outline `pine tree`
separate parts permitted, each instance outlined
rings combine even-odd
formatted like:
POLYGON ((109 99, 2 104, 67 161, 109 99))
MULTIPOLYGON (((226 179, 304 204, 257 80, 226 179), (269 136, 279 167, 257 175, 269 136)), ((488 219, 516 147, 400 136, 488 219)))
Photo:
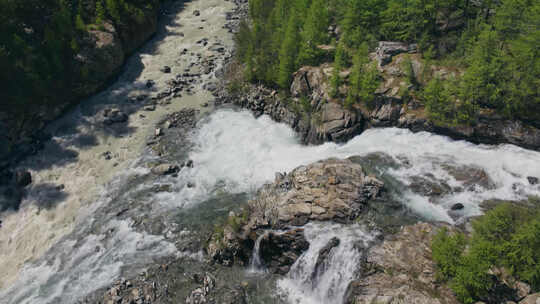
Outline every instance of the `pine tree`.
POLYGON ((333 70, 331 80, 330 79, 331 84, 331 88, 330 95, 333 97, 337 97, 339 93, 339 88, 342 82, 340 75, 341 71, 345 65, 346 61, 346 52, 344 42, 340 40, 336 49, 334 60, 333 70))
POLYGON ((322 55, 322 50, 318 49, 318 45, 326 43, 328 39, 327 31, 329 23, 329 19, 328 8, 324 0, 313 0, 308 12, 308 15, 303 26, 302 35, 302 43, 298 60, 299 65, 313 65, 317 64, 318 58, 322 55))
POLYGON ((101 0, 97 0, 99 1, 96 1, 96 10, 95 8, 96 19, 95 23, 99 25, 100 24, 102 24, 105 20, 105 13, 106 15, 105 9, 101 0))
POLYGON ((293 11, 289 18, 284 40, 281 46, 279 54, 279 66, 277 82, 280 87, 286 88, 290 85, 291 77, 295 67, 295 62, 298 52, 299 42, 298 25, 298 21, 297 16, 294 10, 293 11))

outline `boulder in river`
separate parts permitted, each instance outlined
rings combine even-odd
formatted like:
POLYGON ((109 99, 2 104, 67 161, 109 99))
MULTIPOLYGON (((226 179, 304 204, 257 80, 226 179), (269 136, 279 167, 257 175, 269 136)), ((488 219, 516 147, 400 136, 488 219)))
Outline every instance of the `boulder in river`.
POLYGON ((283 233, 277 233, 271 232, 264 235, 260 244, 260 256, 265 265, 270 271, 270 272, 284 275, 289 272, 290 268, 303 252, 309 248, 309 243, 305 238, 302 228, 296 228, 283 233))
POLYGON ((25 170, 20 170, 15 173, 15 177, 16 185, 19 187, 25 187, 32 183, 32 177, 30 172, 25 170))
POLYGON ((527 179, 530 185, 535 185, 539 183, 539 178, 531 176, 528 176, 527 179))
POLYGON ((366 208, 368 201, 378 196, 385 184, 373 176, 369 176, 363 171, 362 166, 351 161, 331 158, 305 166, 300 166, 287 175, 278 175, 274 183, 265 185, 259 192, 257 198, 250 203, 253 218, 257 225, 269 225, 275 227, 292 226, 301 226, 312 220, 321 221, 333 220, 339 222, 348 222, 356 218, 366 208))
POLYGON ((171 67, 167 66, 162 66, 164 67, 160 68, 160 71, 164 73, 171 73, 171 67))
POLYGON ((167 175, 176 173, 180 170, 179 166, 170 164, 162 164, 156 166, 151 169, 151 172, 156 175, 167 175))

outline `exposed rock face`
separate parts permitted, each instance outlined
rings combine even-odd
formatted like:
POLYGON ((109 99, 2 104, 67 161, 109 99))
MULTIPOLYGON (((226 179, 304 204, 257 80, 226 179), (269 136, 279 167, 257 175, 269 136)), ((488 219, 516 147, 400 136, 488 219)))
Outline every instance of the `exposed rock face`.
POLYGON ((375 51, 376 57, 375 57, 381 67, 391 62, 393 56, 397 55, 401 53, 411 53, 416 52, 418 48, 416 44, 408 44, 400 42, 380 41, 378 46, 375 51))
MULTIPOLYGON (((412 97, 412 100, 405 100, 401 88, 412 89, 413 85, 403 79, 411 76, 421 84, 423 70, 426 68, 416 52, 416 46, 397 42, 381 42, 376 52, 371 55, 373 59, 382 64, 378 67, 385 79, 375 93, 377 98, 372 108, 360 107, 348 110, 339 100, 331 100, 328 95, 330 91, 328 84, 332 69, 327 63, 317 67, 304 66, 295 73, 290 90, 293 99, 282 99, 277 92, 261 86, 248 85, 248 89, 239 94, 219 93, 217 103, 233 103, 253 111, 256 116, 267 114, 277 121, 289 124, 301 137, 305 144, 319 144, 326 141, 343 142, 359 134, 365 129, 373 127, 391 127, 408 128, 414 132, 425 131, 441 134, 456 139, 463 139, 476 143, 496 144, 509 143, 535 150, 540 150, 540 130, 537 126, 518 121, 507 120, 500 116, 480 114, 476 125, 443 125, 429 120, 422 103, 412 97), (409 59, 413 75, 409 76, 403 68, 404 61, 409 59), (336 113, 343 113, 343 119, 328 119, 328 117, 335 117, 336 113)), ((430 66, 431 72, 441 78, 448 78, 461 73, 444 67, 430 66)), ((347 76, 345 71, 343 77, 347 76)))
POLYGON ((388 237, 384 242, 369 249, 364 274, 360 278, 349 285, 345 303, 352 304, 387 303, 391 304, 406 303, 431 304, 458 303, 453 294, 447 287, 438 285, 435 279, 435 266, 431 258, 431 242, 438 229, 433 224, 420 223, 415 225, 403 227, 398 234, 388 237))
MULTIPOLYGON (((268 228, 283 229, 292 226, 301 226, 311 221, 334 221, 344 223, 350 222, 369 209, 368 203, 374 202, 385 185, 376 178, 365 173, 360 165, 350 160, 328 159, 305 166, 300 166, 288 174, 277 173, 274 182, 263 186, 259 191, 256 198, 248 203, 248 222, 243 223, 240 229, 225 224, 223 233, 214 233, 207 248, 208 255, 217 262, 224 265, 245 264, 248 260, 258 235, 266 233, 261 240, 259 251, 262 260, 271 272, 285 274, 296 260, 309 246, 303 234, 303 229, 293 229, 283 233, 267 232, 268 228)), ((227 222, 236 222, 233 217, 227 222)))
POLYGON ((290 268, 303 252, 309 248, 309 244, 304 236, 303 229, 299 228, 290 230, 284 233, 275 233, 271 232, 267 234, 262 238, 260 246, 260 256, 266 267, 273 273, 281 274, 283 275, 289 272, 290 268))
POLYGON ((254 241, 250 239, 248 235, 239 233, 232 227, 228 225, 225 225, 222 233, 218 232, 213 234, 206 249, 209 256, 218 263, 227 266, 232 266, 233 264, 246 265, 249 261, 249 256, 253 247, 254 241))
POLYGON ((320 112, 320 122, 316 119, 312 119, 309 133, 306 140, 311 143, 322 143, 327 141, 344 142, 361 133, 362 129, 362 117, 355 112, 344 108, 340 105, 332 102, 322 104, 320 112))
POLYGON ((534 293, 536 294, 532 294, 526 297, 518 303, 521 304, 540 304, 540 293, 534 293))
POLYGON ((272 202, 270 206, 263 204, 264 208, 270 209, 270 213, 266 210, 261 210, 260 204, 252 204, 253 213, 256 217, 255 221, 258 226, 271 225, 275 227, 292 226, 301 226, 311 220, 322 221, 332 220, 338 222, 348 222, 354 219, 366 208, 368 201, 376 197, 382 189, 384 183, 374 177, 366 175, 360 165, 348 160, 328 159, 305 166, 300 166, 287 175, 278 175, 274 183, 265 185, 260 193, 265 195, 267 201, 272 202))

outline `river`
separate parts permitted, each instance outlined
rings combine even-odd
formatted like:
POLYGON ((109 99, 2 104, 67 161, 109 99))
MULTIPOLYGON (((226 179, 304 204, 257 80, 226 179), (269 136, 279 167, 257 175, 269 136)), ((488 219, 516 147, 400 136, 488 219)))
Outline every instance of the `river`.
MULTIPOLYGON (((275 172, 289 171, 300 165, 331 157, 345 158, 356 155, 365 156, 381 152, 399 165, 377 167, 378 172, 403 186, 395 197, 422 219, 458 223, 468 217, 481 214, 480 204, 487 199, 521 200, 531 195, 540 195, 540 186, 530 184, 526 177, 540 174, 540 153, 509 145, 494 146, 473 144, 423 132, 417 133, 395 128, 371 129, 343 144, 328 143, 318 146, 304 146, 292 129, 265 116, 256 118, 246 110, 219 109, 209 112, 188 135, 191 146, 178 148, 179 152, 170 160, 180 164, 190 158, 194 167, 185 167, 176 175, 155 177, 147 164, 158 159, 145 145, 154 132, 154 126, 165 114, 189 107, 205 108, 200 106, 212 99, 211 94, 201 87, 214 79, 215 75, 203 76, 194 90, 195 94, 172 99, 170 104, 157 107, 155 111, 131 110, 128 129, 108 130, 95 122, 99 111, 112 105, 124 108, 126 98, 144 93, 146 80, 155 80, 156 91, 165 88, 170 76, 159 71, 165 65, 171 66, 174 72, 182 72, 198 60, 196 55, 211 56, 209 48, 215 41, 232 50, 232 35, 224 29, 225 13, 233 8, 232 2, 218 0, 199 0, 175 5, 169 9, 155 38, 129 59, 120 78, 106 90, 92 97, 47 128, 54 137, 39 154, 24 161, 20 166, 31 170, 34 181, 19 211, 2 215, 3 226, 0 230, 0 302, 9 304, 30 303, 75 303, 89 293, 109 285, 122 276, 133 276, 158 259, 165 257, 186 257, 200 262, 204 257, 203 252, 177 245, 205 223, 199 219, 226 214, 238 202, 244 202, 257 188, 273 179, 275 172), (408 189, 418 176, 427 176, 457 191, 444 192, 434 204, 431 197, 408 189), (469 184, 454 172, 474 168, 488 181, 485 185, 469 184), (197 206, 207 208, 210 215, 202 216, 197 206), (209 47, 198 42, 203 36, 210 40, 209 47), (451 211, 455 203, 463 204, 463 210, 451 211), (181 217, 182 210, 188 210, 192 218, 181 217), (167 185, 167 191, 153 191, 163 185, 167 185), (109 151, 113 158, 108 160, 102 156, 109 151), (184 47, 194 54, 180 54, 184 47), (183 221, 193 221, 197 224, 184 225, 183 221), (195 16, 194 10, 200 10, 200 16, 195 16)), ((278 280, 273 296, 287 303, 340 303, 348 283, 354 277, 357 257, 353 242, 369 243, 375 237, 360 226, 312 225, 305 229, 311 247, 297 262, 286 277, 278 280), (334 253, 325 272, 318 274, 315 282, 311 275, 318 250, 332 237, 339 237, 344 245, 334 253)))

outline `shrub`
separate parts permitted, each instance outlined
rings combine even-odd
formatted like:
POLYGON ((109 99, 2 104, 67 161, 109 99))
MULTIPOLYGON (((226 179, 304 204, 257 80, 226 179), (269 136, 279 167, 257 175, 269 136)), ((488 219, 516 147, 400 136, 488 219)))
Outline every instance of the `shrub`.
POLYGON ((468 239, 461 233, 450 234, 446 229, 442 229, 434 238, 432 244, 432 255, 437 267, 437 278, 442 281, 447 282, 460 301, 467 304, 484 299, 490 292, 494 285, 493 277, 489 274, 489 270, 494 267, 505 267, 517 279, 529 283, 534 291, 540 291, 540 212, 508 203, 503 203, 476 220, 472 224, 474 231, 468 239))

